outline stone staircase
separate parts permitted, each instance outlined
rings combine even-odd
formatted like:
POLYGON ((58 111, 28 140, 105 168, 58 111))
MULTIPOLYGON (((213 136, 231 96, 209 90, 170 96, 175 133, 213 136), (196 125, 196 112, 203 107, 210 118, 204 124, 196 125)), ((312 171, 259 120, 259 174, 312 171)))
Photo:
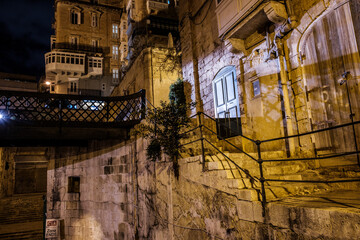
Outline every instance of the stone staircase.
MULTIPOLYGON (((203 131, 204 138, 208 140, 218 149, 223 153, 220 153, 204 141, 205 151, 205 171, 202 175, 204 184, 238 196, 239 199, 248 200, 252 201, 261 199, 260 194, 261 190, 259 164, 255 161, 224 141, 218 139, 216 135, 208 131, 203 131)), ((264 162, 263 165, 264 179, 285 180, 326 181, 360 179, 360 168, 357 164, 355 155, 330 160, 331 164, 324 163, 330 159, 323 160, 264 162)), ((325 184, 326 183, 313 183, 277 182, 265 182, 266 197, 269 201, 291 196, 301 196, 313 194, 318 194, 340 190, 357 190, 360 186, 360 182, 349 182, 325 184)), ((194 142, 187 146, 181 155, 184 160, 190 166, 189 171, 197 167, 200 172, 203 168, 193 164, 196 161, 201 162, 201 141, 195 141, 199 139, 199 130, 188 133, 189 138, 182 142, 194 142)), ((287 159, 285 151, 262 151, 261 154, 263 160, 280 159, 287 159)), ((216 133, 216 127, 212 121, 210 121, 206 124, 216 133)), ((238 145, 238 138, 227 139, 236 146, 238 145)), ((246 153, 255 159, 259 158, 257 153, 252 152, 246 153)), ((303 153, 303 157, 310 153, 303 153)))
MULTIPOLYGON (((220 175, 222 179, 226 182, 227 187, 231 189, 237 189, 251 191, 252 200, 261 200, 257 198, 261 189, 260 180, 260 173, 258 163, 243 153, 236 153, 224 152, 228 159, 221 154, 210 155, 205 157, 206 165, 206 169, 209 174, 220 175)), ((284 180, 322 181, 331 180, 348 180, 360 178, 360 168, 356 165, 316 168, 315 160, 305 162, 301 161, 269 162, 263 163, 263 171, 265 179, 284 180)), ((347 182, 326 184, 324 183, 313 183, 309 182, 303 183, 273 181, 265 183, 265 188, 267 200, 273 200, 290 196, 295 196, 334 191, 339 189, 344 190, 357 190, 360 186, 360 182, 347 182)), ((282 159, 286 158, 282 151, 274 151, 270 152, 262 152, 263 159, 282 159)), ((255 158, 256 154, 251 154, 255 158)))
POLYGON ((42 239, 43 231, 43 202, 42 198, 43 194, 22 194, 0 199, 0 239, 29 239, 33 240, 42 239))

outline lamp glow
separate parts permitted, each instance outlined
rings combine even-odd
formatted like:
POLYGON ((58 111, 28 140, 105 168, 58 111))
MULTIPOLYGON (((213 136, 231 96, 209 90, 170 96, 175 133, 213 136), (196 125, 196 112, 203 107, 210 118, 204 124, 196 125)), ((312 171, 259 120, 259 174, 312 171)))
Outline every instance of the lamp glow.
POLYGON ((45 84, 49 86, 51 83, 48 81, 46 81, 45 84))
POLYGON ((4 119, 4 115, 0 113, 0 120, 4 119))

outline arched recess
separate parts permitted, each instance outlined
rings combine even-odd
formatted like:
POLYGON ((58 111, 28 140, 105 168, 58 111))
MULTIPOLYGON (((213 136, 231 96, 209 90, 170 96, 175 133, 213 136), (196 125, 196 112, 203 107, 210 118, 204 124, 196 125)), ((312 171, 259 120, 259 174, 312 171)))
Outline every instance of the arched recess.
POLYGON ((214 96, 214 101, 215 115, 218 121, 218 132, 221 136, 226 137, 231 137, 236 136, 241 134, 240 108, 239 107, 239 97, 236 78, 236 70, 234 66, 228 66, 221 69, 216 75, 212 83, 214 96))
MULTIPOLYGON (((360 113, 358 96, 359 96, 360 59, 350 9, 350 4, 347 2, 338 6, 331 10, 325 12, 323 16, 314 21, 303 36, 299 46, 299 56, 301 56, 301 62, 303 69, 306 93, 310 119, 312 130, 317 130, 351 122, 350 112, 354 113, 354 121, 359 120, 360 113), (341 81, 343 76, 347 78, 347 81, 341 81)), ((314 139, 315 147, 318 153, 323 154, 334 152, 342 152, 355 150, 354 138, 358 139, 359 131, 355 131, 356 137, 351 126, 346 128, 337 129, 330 131, 315 134, 314 139)))

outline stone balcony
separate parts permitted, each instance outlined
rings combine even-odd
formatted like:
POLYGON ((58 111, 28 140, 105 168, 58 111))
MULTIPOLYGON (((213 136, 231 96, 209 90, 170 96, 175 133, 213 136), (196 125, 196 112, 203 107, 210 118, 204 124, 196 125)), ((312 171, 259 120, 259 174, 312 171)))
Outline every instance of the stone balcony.
POLYGON ((286 10, 285 5, 278 1, 250 0, 218 0, 216 10, 217 20, 218 24, 219 36, 224 39, 234 38, 241 39, 245 39, 253 33, 258 30, 265 27, 269 23, 283 23, 288 17, 286 10))
POLYGON ((167 0, 147 0, 146 4, 148 13, 151 13, 152 11, 157 12, 168 8, 169 5, 167 0))

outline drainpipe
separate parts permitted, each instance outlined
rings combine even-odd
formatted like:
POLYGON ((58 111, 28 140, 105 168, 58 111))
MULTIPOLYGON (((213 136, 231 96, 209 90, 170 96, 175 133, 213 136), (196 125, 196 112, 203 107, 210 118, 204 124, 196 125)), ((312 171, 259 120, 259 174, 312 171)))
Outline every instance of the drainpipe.
POLYGON ((188 2, 188 13, 189 11, 188 18, 190 26, 190 32, 191 48, 193 67, 194 87, 195 92, 196 110, 198 112, 203 112, 203 105, 201 97, 200 88, 200 84, 198 68, 198 61, 196 45, 195 31, 195 27, 191 19, 190 15, 191 11, 190 6, 190 2, 188 2))
MULTIPOLYGON (((279 63, 280 71, 281 84, 283 93, 283 99, 285 111, 286 125, 288 136, 290 135, 294 135, 293 122, 292 118, 290 102, 290 98, 288 88, 288 84, 289 80, 286 68, 286 58, 284 48, 283 40, 279 38, 276 38, 275 42, 277 47, 278 59, 279 63)), ((290 154, 293 156, 295 153, 295 139, 293 138, 289 138, 291 139, 288 139, 290 154)))
MULTIPOLYGON (((246 57, 240 57, 239 61, 240 71, 240 84, 239 84, 241 89, 240 90, 242 94, 241 104, 242 104, 244 113, 247 113, 247 95, 245 83, 245 75, 244 58, 246 57)), ((243 135, 247 135, 245 131, 244 133, 245 128, 244 130, 243 126, 247 126, 247 119, 246 114, 243 115, 242 116, 240 112, 241 121, 242 127, 241 125, 241 130, 243 135)), ((246 152, 246 141, 242 141, 243 148, 246 152)))

